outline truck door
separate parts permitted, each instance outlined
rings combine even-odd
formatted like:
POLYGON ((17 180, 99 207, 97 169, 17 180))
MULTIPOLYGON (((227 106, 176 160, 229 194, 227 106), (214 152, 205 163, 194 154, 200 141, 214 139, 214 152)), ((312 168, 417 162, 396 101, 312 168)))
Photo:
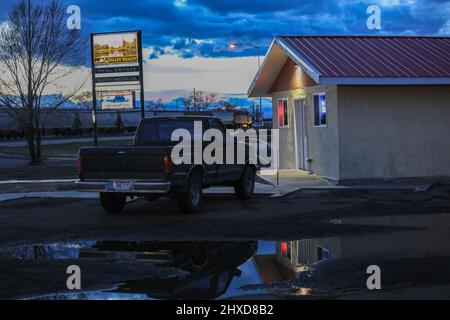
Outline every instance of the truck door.
POLYGON ((220 182, 232 180, 236 178, 237 170, 237 166, 234 164, 226 164, 226 139, 228 138, 226 134, 226 129, 222 122, 217 119, 209 119, 210 128, 219 130, 222 134, 223 139, 222 148, 221 152, 223 156, 221 164, 216 164, 217 176, 216 182, 220 182))

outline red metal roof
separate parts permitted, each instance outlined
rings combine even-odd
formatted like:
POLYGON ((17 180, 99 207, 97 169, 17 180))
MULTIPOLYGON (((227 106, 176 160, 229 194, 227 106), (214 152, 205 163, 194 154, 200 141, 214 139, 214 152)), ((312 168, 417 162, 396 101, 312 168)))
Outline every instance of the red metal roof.
POLYGON ((284 36, 279 38, 296 54, 303 60, 320 73, 320 77, 399 77, 404 78, 427 77, 450 77, 450 37, 411 37, 365 36, 284 36))

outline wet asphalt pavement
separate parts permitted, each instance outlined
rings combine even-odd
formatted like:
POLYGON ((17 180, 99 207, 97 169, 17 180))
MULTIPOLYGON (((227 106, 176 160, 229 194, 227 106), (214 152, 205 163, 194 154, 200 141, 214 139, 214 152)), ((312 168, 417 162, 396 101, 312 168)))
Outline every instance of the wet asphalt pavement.
POLYGON ((436 186, 425 192, 374 190, 302 190, 280 198, 257 196, 249 201, 239 201, 232 195, 205 195, 202 213, 191 216, 181 215, 174 201, 168 198, 149 203, 141 199, 129 202, 122 214, 108 214, 103 212, 97 200, 33 198, 0 202, 0 299, 159 299, 190 298, 211 299, 258 298, 446 298, 450 298, 450 186, 436 186), (368 291, 366 285, 366 267, 372 264, 380 265, 382 273, 382 290, 368 291), (66 286, 68 265, 78 265, 82 272, 82 290, 70 292, 66 286))

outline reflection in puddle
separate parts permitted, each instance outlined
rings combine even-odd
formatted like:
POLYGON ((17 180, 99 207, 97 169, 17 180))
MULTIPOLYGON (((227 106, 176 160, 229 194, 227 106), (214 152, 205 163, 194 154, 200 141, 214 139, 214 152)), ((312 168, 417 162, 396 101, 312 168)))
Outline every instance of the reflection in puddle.
MULTIPOLYGON (((168 267, 184 271, 183 273, 177 273, 172 276, 156 277, 150 273, 147 278, 120 283, 115 289, 96 292, 66 293, 39 296, 32 299, 55 299, 59 300, 72 299, 217 299, 222 299, 250 293, 254 294, 263 293, 263 290, 243 291, 241 287, 249 284, 262 283, 252 258, 257 253, 258 241, 228 242, 134 242, 112 241, 85 241, 76 243, 65 243, 11 247, 0 250, 0 257, 6 257, 24 260, 40 260, 93 259, 99 263, 112 263, 110 259, 138 263, 148 263, 162 267, 168 267)), ((263 244, 263 249, 267 250, 268 244, 263 244)))
POLYGON ((16 259, 27 260, 56 259, 78 259, 80 251, 84 248, 88 248, 92 247, 95 243, 95 241, 83 241, 78 243, 65 243, 43 244, 22 245, 13 247, 0 248, 0 257, 11 257, 16 259))
POLYGON ((426 257, 437 256, 450 256, 450 214, 434 214, 432 215, 390 216, 382 217, 359 217, 336 219, 330 222, 340 224, 400 227, 412 228, 408 231, 381 233, 372 233, 362 236, 355 236, 331 237, 282 242, 276 243, 276 254, 255 256, 257 263, 265 272, 261 273, 266 283, 292 279, 296 279, 300 273, 325 260, 334 259, 357 259, 382 257, 386 258, 426 257))
MULTIPOLYGON (((344 218, 330 222, 337 224, 367 225, 408 227, 408 231, 381 233, 369 233, 363 236, 347 236, 272 242, 261 241, 217 242, 135 242, 113 241, 87 241, 41 245, 22 246, 0 249, 0 258, 34 261, 77 259, 100 265, 109 265, 119 261, 145 266, 145 275, 136 280, 120 279, 111 285, 112 289, 74 293, 60 293, 35 297, 32 299, 222 299, 265 294, 287 294, 296 296, 318 294, 315 287, 320 281, 326 292, 333 285, 338 288, 364 286, 366 276, 364 267, 367 261, 383 264, 383 279, 388 286, 400 283, 409 283, 419 278, 426 284, 434 283, 435 278, 422 276, 430 273, 425 264, 434 257, 432 274, 444 283, 447 278, 450 285, 450 276, 446 272, 450 263, 450 219, 448 214, 430 215, 344 218), (146 266, 154 266, 182 271, 162 276, 146 266), (412 258, 416 265, 406 264, 409 273, 400 278, 395 275, 405 268, 404 262, 412 258), (329 262, 324 273, 316 278, 312 272, 320 267, 324 261, 329 262)), ((109 272, 114 272, 113 268, 104 268, 109 272)))

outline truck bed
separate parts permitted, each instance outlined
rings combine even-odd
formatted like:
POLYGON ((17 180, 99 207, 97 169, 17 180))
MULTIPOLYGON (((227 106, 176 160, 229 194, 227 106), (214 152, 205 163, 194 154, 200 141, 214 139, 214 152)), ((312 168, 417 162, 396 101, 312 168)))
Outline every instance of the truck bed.
POLYGON ((80 178, 84 180, 118 180, 122 179, 139 181, 140 180, 162 180, 166 179, 164 167, 164 155, 170 154, 171 147, 166 146, 131 146, 127 147, 110 147, 80 148, 80 160, 79 169, 80 178))

